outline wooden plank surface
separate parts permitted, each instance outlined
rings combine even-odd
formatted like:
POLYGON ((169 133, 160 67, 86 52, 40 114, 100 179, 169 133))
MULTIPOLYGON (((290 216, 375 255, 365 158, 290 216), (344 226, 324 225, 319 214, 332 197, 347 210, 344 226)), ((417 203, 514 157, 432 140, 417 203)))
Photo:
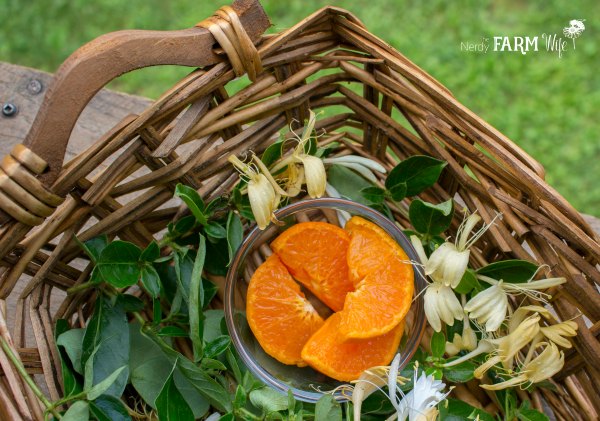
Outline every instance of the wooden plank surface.
MULTIPOLYGON (((43 100, 45 92, 52 78, 52 74, 34 69, 2 62, 0 62, 0 106, 10 102, 19 109, 13 117, 7 117, 0 113, 0 156, 8 154, 14 145, 23 141, 43 100)), ((116 92, 104 88, 92 99, 79 118, 77 124, 70 137, 66 159, 70 159, 93 143, 99 137, 129 113, 140 113, 151 103, 150 99, 116 92)), ((60 114, 60 109, 54 111, 60 114)))

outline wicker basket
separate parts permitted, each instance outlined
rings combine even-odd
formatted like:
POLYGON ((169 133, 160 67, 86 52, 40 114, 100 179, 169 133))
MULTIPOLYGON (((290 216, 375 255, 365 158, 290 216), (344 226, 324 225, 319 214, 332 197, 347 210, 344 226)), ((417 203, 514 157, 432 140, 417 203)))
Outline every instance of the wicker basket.
MULTIPOLYGON (((103 233, 144 246, 154 239, 179 212, 178 203, 170 201, 178 181, 194 187, 207 199, 226 194, 238 180, 225 158, 230 154, 264 150, 280 130, 306 120, 309 109, 328 109, 327 116, 319 121, 317 129, 326 133, 320 140, 341 142, 340 154, 351 152, 378 159, 388 169, 409 155, 426 154, 449 162, 438 183, 423 196, 434 204, 454 197, 489 223, 496 211, 503 214, 472 251, 472 266, 478 267, 503 258, 519 258, 549 265, 547 275, 567 277, 568 282, 553 292, 552 306, 561 320, 574 319, 580 328, 573 347, 567 354, 564 368, 554 379, 556 390, 517 391, 521 400, 531 400, 532 406, 563 420, 596 419, 600 411, 600 297, 598 293, 600 252, 597 237, 572 207, 544 181, 544 168, 507 138, 457 101, 445 87, 373 34, 352 14, 334 7, 323 8, 282 33, 260 37, 269 24, 260 5, 250 0, 241 0, 190 30, 167 33, 128 31, 105 35, 78 50, 60 69, 24 145, 18 147, 2 163, 0 206, 4 212, 0 229, 1 299, 0 333, 52 400, 61 397, 60 364, 53 338, 53 322, 60 317, 83 326, 93 307, 94 293, 66 295, 65 290, 87 279, 92 268, 73 239, 74 234, 83 241, 103 233), (113 77, 133 69, 156 64, 176 64, 199 67, 140 115, 131 115, 68 164, 62 165, 66 144, 77 117, 90 98, 113 77), (229 97, 225 88, 235 77, 245 74, 250 78, 245 87, 229 97), (216 39, 221 48, 213 48, 216 39)), ((42 406, 4 352, 0 352, 0 419, 42 419, 42 406)), ((482 407, 493 405, 491 397, 473 383, 454 389, 456 397, 482 407)), ((396 219, 405 226, 408 222, 399 211, 396 219)))

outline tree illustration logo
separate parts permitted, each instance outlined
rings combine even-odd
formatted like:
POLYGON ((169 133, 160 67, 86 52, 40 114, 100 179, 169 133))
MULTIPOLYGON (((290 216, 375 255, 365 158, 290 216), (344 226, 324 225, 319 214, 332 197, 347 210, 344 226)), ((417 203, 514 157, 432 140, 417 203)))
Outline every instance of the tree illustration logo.
POLYGON ((569 22, 569 26, 564 28, 563 33, 567 38, 571 38, 573 42, 574 50, 575 48, 575 39, 581 35, 585 29, 584 23, 585 19, 580 20, 578 19, 574 19, 569 22))

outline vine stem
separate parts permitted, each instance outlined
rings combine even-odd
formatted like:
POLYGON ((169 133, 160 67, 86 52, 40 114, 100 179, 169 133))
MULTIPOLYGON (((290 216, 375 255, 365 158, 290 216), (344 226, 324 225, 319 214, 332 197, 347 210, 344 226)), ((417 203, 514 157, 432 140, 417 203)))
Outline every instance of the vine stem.
POLYGON ((12 349, 4 338, 0 336, 0 345, 7 356, 20 375, 38 398, 56 419, 61 419, 61 415, 56 410, 51 403, 35 383, 33 379, 29 375, 19 358, 14 353, 12 349))
POLYGON ((67 294, 70 295, 74 294, 87 289, 95 285, 97 285, 98 284, 93 282, 89 281, 88 281, 72 287, 68 289, 67 290, 67 294))

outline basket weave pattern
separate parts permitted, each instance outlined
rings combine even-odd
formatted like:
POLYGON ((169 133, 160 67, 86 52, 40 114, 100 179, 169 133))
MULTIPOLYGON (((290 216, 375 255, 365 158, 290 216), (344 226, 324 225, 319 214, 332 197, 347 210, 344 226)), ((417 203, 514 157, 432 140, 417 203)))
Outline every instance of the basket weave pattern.
MULTIPOLYGON (((67 295, 63 291, 88 279, 92 267, 72 237, 85 241, 104 233, 143 246, 160 236, 167 224, 182 213, 177 202, 172 201, 174 186, 180 182, 196 188, 206 200, 228 194, 239 178, 227 161, 229 154, 243 155, 248 149, 260 153, 289 125, 297 129, 308 116, 308 110, 328 109, 317 125, 321 143, 341 142, 337 155, 353 153, 377 159, 389 170, 401 159, 417 154, 428 155, 449 162, 438 183, 421 196, 434 204, 453 198, 471 211, 477 210, 487 224, 499 212, 503 214, 471 251, 471 264, 476 268, 501 259, 516 258, 547 264, 546 276, 565 276, 569 282, 554 290, 551 305, 561 320, 575 319, 580 329, 573 348, 566 353, 565 367, 555 378, 556 390, 517 391, 541 411, 545 400, 558 419, 593 419, 600 411, 600 345, 597 338, 600 326, 600 298, 596 287, 600 282, 600 247, 593 231, 561 196, 545 183, 543 168, 503 135, 457 101, 447 89, 397 51, 367 31, 358 18, 339 8, 322 9, 284 32, 263 37, 256 49, 241 33, 228 45, 224 40, 241 27, 225 27, 219 35, 219 17, 205 25, 220 43, 224 62, 194 71, 141 114, 129 116, 82 154, 64 166, 51 192, 66 200, 35 230, 24 224, 2 226, 0 297, 4 306, 0 320, 0 334, 15 348, 27 369, 55 400, 61 396, 60 360, 55 348, 52 330, 56 318, 67 318, 73 325, 84 326, 93 308, 94 293, 67 295), (224 90, 228 83, 246 71, 254 80, 235 93, 224 90), (27 233, 25 239, 16 245, 9 239, 27 233), (36 342, 28 343, 25 334, 31 331, 36 342)), ((2 419, 41 419, 42 407, 1 351, 0 364, 4 375, 0 383, 0 414, 2 419)), ((471 384, 455 388, 456 397, 486 406, 492 397, 471 384)), ((409 224, 400 208, 391 206, 400 225, 409 224)), ((461 218, 456 217, 452 229, 455 233, 461 218)), ((398 206, 408 209, 407 200, 398 206)))

